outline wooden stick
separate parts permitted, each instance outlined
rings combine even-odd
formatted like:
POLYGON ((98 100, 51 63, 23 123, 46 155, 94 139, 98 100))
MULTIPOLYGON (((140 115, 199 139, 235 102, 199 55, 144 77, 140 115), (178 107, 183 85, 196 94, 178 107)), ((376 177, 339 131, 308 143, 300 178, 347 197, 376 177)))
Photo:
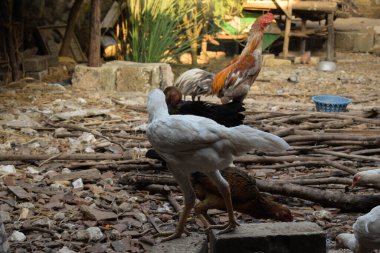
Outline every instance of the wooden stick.
POLYGON ((338 162, 329 160, 327 160, 326 159, 325 164, 328 165, 332 166, 340 170, 342 170, 349 173, 353 175, 357 173, 358 172, 357 170, 346 166, 338 162))
POLYGON ((347 154, 342 152, 338 152, 326 150, 315 150, 316 153, 322 154, 331 155, 339 157, 352 159, 357 160, 371 161, 380 162, 380 158, 376 157, 371 157, 359 155, 351 154, 347 154))
POLYGON ((167 198, 169 202, 173 207, 177 213, 181 211, 181 207, 177 201, 176 200, 173 194, 171 193, 170 192, 167 196, 167 198))
POLYGON ((380 153, 380 148, 376 148, 378 149, 369 149, 354 151, 349 154, 352 154, 356 155, 371 154, 375 154, 380 153))
POLYGON ((352 179, 348 178, 330 177, 329 178, 311 179, 295 179, 287 180, 283 181, 283 183, 287 183, 303 185, 311 185, 330 184, 338 184, 351 185, 352 183, 352 179))
POLYGON ((373 141, 373 145, 380 144, 380 137, 376 136, 360 136, 356 135, 338 134, 331 134, 313 133, 315 134, 305 135, 299 135, 287 136, 283 138, 288 142, 292 142, 311 141, 321 141, 340 140, 345 140, 366 141, 373 141))
POLYGON ((240 163, 268 163, 283 162, 304 161, 320 161, 322 162, 328 159, 338 159, 331 156, 332 157, 325 156, 327 157, 317 157, 297 156, 292 156, 272 157, 258 156, 248 155, 244 155, 246 156, 241 156, 236 159, 235 158, 235 162, 240 163))
POLYGON ((0 154, 0 161, 27 161, 46 160, 54 156, 54 160, 114 160, 127 159, 131 159, 131 157, 130 153, 118 154, 106 154, 102 153, 88 154, 63 154, 63 153, 59 155, 22 155, 4 154, 0 154))
POLYGON ((321 190, 309 187, 286 183, 281 183, 277 181, 261 180, 256 180, 256 184, 260 190, 275 194, 280 194, 293 197, 296 197, 312 201, 328 206, 340 208, 341 210, 348 211, 367 212, 380 203, 380 194, 356 195, 337 192, 333 192, 329 190, 321 190))

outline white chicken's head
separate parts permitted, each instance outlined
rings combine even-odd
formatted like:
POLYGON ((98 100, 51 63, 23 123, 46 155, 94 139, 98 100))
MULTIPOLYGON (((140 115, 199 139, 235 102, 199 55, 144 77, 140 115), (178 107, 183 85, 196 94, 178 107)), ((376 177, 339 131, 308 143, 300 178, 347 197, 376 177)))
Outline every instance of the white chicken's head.
POLYGON ((165 101, 165 96, 162 90, 158 89, 154 89, 148 94, 147 108, 149 115, 149 122, 151 122, 155 119, 156 119, 170 115, 168 113, 168 108, 165 101))

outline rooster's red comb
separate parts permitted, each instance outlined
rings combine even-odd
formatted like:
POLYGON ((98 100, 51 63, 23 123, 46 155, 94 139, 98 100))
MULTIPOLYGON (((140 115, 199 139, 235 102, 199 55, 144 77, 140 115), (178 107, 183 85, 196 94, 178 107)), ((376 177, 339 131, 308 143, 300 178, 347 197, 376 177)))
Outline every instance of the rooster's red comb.
POLYGON ((271 23, 273 20, 274 19, 274 15, 271 13, 267 13, 259 17, 256 21, 258 23, 271 23))

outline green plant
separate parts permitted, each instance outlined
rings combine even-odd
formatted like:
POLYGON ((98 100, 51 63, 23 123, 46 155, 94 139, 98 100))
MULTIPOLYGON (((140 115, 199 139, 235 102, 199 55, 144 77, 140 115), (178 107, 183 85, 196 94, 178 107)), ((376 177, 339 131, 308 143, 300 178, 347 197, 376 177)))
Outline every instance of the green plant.
POLYGON ((184 36, 185 32, 185 28, 183 24, 183 18, 192 8, 190 4, 178 4, 175 0, 174 2, 162 0, 124 0, 127 4, 127 12, 125 20, 127 33, 126 40, 127 46, 125 52, 125 59, 140 62, 158 62, 167 60, 189 50, 190 46, 190 41, 186 40, 184 36))

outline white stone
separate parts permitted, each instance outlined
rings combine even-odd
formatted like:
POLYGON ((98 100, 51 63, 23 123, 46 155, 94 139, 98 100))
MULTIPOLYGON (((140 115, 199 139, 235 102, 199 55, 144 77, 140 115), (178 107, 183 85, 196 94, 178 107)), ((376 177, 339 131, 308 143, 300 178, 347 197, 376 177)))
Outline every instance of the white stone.
POLYGON ((37 170, 33 167, 31 166, 29 166, 25 169, 29 172, 27 173, 34 174, 38 174, 41 172, 37 170))
POLYGON ((84 151, 86 153, 95 153, 95 150, 91 147, 86 147, 84 151))
POLYGON ((97 241, 103 238, 103 236, 104 236, 99 227, 90 227, 85 230, 88 232, 90 240, 93 241, 97 241))
POLYGON ((54 221, 55 220, 60 221, 64 219, 65 217, 65 213, 61 212, 59 212, 57 213, 53 216, 54 221))
POLYGON ((66 167, 62 169, 61 173, 64 174, 70 174, 72 172, 68 167, 67 169, 66 167))
POLYGON ((62 247, 58 252, 59 253, 75 253, 77 252, 70 249, 66 246, 62 247))
POLYGON ((77 99, 77 101, 80 105, 84 105, 88 103, 87 102, 83 97, 82 99, 81 97, 77 99))
POLYGON ((87 144, 95 143, 96 141, 96 139, 94 135, 90 133, 86 132, 84 132, 79 138, 78 136, 78 140, 82 143, 87 144))
POLYGON ((26 240, 26 238, 25 234, 22 234, 24 233, 18 231, 14 231, 10 237, 9 238, 10 241, 21 242, 26 240))
POLYGON ((0 165, 0 174, 12 174, 16 173, 16 169, 14 165, 0 165))
POLYGON ((21 134, 22 133, 33 136, 37 135, 38 132, 35 130, 31 128, 21 128, 20 132, 21 130, 21 134))
POLYGON ((147 218, 145 214, 136 210, 134 213, 134 217, 142 223, 146 223, 147 222, 147 218))
POLYGON ((75 190, 76 189, 83 188, 84 184, 83 186, 83 182, 82 178, 80 178, 72 182, 72 184, 75 190))

